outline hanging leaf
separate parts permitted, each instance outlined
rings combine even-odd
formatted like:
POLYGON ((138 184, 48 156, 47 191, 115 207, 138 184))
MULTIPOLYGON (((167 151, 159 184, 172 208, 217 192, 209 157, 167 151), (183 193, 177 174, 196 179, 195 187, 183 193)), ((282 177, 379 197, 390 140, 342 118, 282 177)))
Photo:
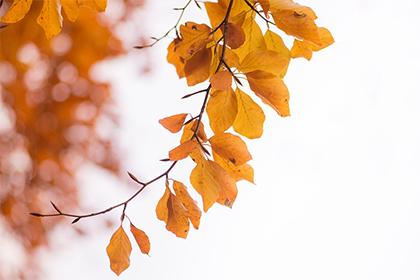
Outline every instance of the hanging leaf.
POLYGON ((111 238, 109 244, 106 249, 110 262, 110 266, 112 271, 118 275, 119 275, 130 266, 130 256, 132 249, 130 241, 121 225, 114 233, 111 238))
POLYGON ((143 254, 149 254, 150 250, 150 242, 148 237, 145 232, 140 229, 139 229, 136 227, 130 222, 130 230, 138 245, 140 249, 143 254))

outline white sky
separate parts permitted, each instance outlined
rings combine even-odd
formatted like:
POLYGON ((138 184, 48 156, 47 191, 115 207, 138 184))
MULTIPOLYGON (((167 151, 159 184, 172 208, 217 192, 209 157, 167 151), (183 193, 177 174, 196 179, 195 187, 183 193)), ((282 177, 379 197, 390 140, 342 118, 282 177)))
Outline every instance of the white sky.
MULTIPOLYGON (((143 256, 134 245, 131 266, 118 279, 180 279, 186 280, 205 279, 284 279, 291 280, 400 279, 409 280, 420 279, 420 109, 420 60, 417 54, 420 49, 420 18, 418 14, 420 2, 413 0, 389 1, 382 0, 338 1, 314 0, 299 2, 313 7, 320 18, 318 22, 331 30, 337 40, 334 45, 316 54, 311 62, 301 59, 292 62, 286 80, 291 93, 292 118, 280 119, 269 107, 264 107, 267 118, 263 139, 247 142, 253 156, 257 186, 244 183, 239 185, 240 193, 232 210, 216 205, 203 217, 200 231, 191 231, 187 240, 176 239, 154 215, 155 206, 163 191, 163 182, 153 185, 127 209, 133 222, 148 233, 152 242, 151 257, 143 256)), ((185 81, 177 79, 175 71, 165 60, 167 41, 150 51, 149 63, 153 65, 153 73, 139 77, 138 65, 144 64, 144 57, 133 55, 104 68, 105 76, 115 81, 116 98, 121 116, 120 145, 126 149, 124 165, 141 178, 152 178, 167 167, 157 160, 164 157, 167 151, 178 143, 179 136, 173 136, 160 127, 156 120, 173 113, 197 112, 200 96, 183 102, 178 98, 192 91, 186 87, 185 81)), ((105 248, 113 231, 100 225, 104 218, 85 220, 80 226, 92 232, 88 238, 74 238, 75 233, 65 226, 56 232, 51 252, 41 254, 46 279, 117 279, 110 270, 105 248)), ((100 209, 123 199, 133 191, 125 189, 115 181, 87 168, 80 176, 84 184, 82 201, 87 210, 100 209)), ((163 34, 174 22, 176 17, 171 8, 181 6, 184 1, 149 1, 148 15, 143 21, 151 35, 163 34)), ((172 176, 187 182, 191 164, 180 164, 172 176)), ((109 217, 118 220, 118 210, 109 217)))

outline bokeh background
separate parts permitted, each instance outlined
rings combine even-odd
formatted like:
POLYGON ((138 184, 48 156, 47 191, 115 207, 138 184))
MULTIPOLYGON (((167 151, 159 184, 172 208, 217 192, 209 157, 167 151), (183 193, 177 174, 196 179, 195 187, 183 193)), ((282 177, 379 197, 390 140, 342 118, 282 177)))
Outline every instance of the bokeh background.
MULTIPOLYGON (((126 211, 134 223, 148 233, 152 241, 151 257, 144 256, 134 247, 130 267, 118 279, 380 279, 420 279, 420 136, 419 33, 420 19, 417 14, 420 4, 415 0, 389 1, 334 1, 299 1, 312 7, 319 16, 318 24, 330 28, 337 42, 327 49, 315 54, 311 62, 301 59, 293 60, 285 80, 291 93, 292 117, 282 119, 265 106, 267 118, 263 138, 247 142, 254 159, 252 163, 256 172, 256 186, 240 182, 238 198, 232 210, 218 205, 203 216, 200 231, 191 231, 187 240, 176 239, 155 216, 154 208, 163 191, 163 181, 150 186, 126 211)), ((97 26, 84 26, 83 19, 93 17, 88 11, 77 24, 65 23, 64 33, 49 43, 38 38, 37 45, 24 43, 27 37, 43 35, 32 19, 0 30, 0 76, 2 104, 0 108, 0 279, 37 279, 117 279, 109 268, 105 248, 118 223, 119 212, 83 221, 75 225, 64 219, 40 220, 29 217, 26 213, 36 210, 49 211, 51 199, 63 208, 84 212, 98 210, 120 201, 136 190, 136 185, 125 178, 124 171, 129 170, 140 178, 152 178, 167 166, 159 161, 177 143, 178 137, 167 133, 156 120, 173 113, 197 111, 201 98, 179 99, 191 91, 166 61, 167 40, 146 51, 132 50, 132 46, 147 41, 146 37, 162 35, 176 21, 178 13, 171 8, 183 6, 184 1, 109 1, 107 12, 99 17, 97 26), (71 32, 78 28, 86 28, 86 36, 72 43, 71 32), (88 47, 103 41, 102 51, 93 51, 88 47), (12 35, 22 44, 12 52, 12 35), (72 54, 75 47, 86 49, 80 57, 72 54), (11 58, 20 63, 17 69, 10 69, 11 58), (17 103, 22 104, 24 110, 12 110, 17 103), (44 54, 54 54, 47 62, 44 54)), ((192 163, 186 162, 176 167, 172 176, 186 182, 192 163)), ((185 18, 205 22, 204 12, 192 6, 185 18)))

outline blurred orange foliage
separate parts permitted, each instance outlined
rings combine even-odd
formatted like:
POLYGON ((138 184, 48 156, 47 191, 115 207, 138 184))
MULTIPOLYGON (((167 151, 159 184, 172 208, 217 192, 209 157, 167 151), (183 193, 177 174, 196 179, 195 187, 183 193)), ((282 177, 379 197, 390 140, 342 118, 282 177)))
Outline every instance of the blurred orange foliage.
MULTIPOLYGON (((112 112, 112 103, 109 85, 97 82, 90 75, 91 67, 98 62, 123 53, 122 42, 112 33, 113 25, 98 17, 97 12, 82 7, 78 20, 74 23, 64 22, 62 33, 47 41, 43 29, 35 22, 42 5, 42 1, 34 1, 30 10, 26 17, 17 23, 0 28, 0 200, 0 227, 11 233, 23 247, 30 257, 39 246, 47 243, 48 232, 62 220, 58 219, 39 219, 28 215, 31 210, 50 207, 45 201, 52 200, 68 210, 75 209, 78 203, 77 183, 75 179, 75 173, 80 163, 88 161, 115 174, 119 169, 118 160, 111 141, 101 134, 98 125, 106 120, 114 127, 116 119, 112 112)), ((139 1, 124 1, 125 17, 134 6, 139 7, 139 1)), ((0 258, 0 278, 2 278, 2 264, 0 258)))

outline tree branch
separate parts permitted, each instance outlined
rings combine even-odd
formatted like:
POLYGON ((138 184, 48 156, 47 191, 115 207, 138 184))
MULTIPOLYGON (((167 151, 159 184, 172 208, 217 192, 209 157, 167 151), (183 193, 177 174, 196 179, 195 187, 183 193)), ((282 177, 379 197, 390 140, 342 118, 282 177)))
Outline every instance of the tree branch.
MULTIPOLYGON (((47 214, 43 214, 35 212, 29 213, 34 216, 43 218, 48 217, 56 217, 61 216, 75 218, 72 223, 76 223, 82 219, 83 219, 104 214, 123 206, 121 217, 121 223, 126 216, 125 212, 129 203, 135 198, 148 186, 164 177, 168 178, 170 172, 176 165, 179 161, 174 161, 164 172, 147 182, 143 182, 136 178, 132 173, 128 172, 129 177, 135 182, 141 186, 137 191, 124 201, 109 207, 103 210, 86 214, 80 214, 82 215, 62 212, 52 201, 51 204, 57 213, 47 214)), ((191 138, 197 140, 204 153, 209 154, 201 142, 200 138, 198 136, 199 127, 210 95, 211 87, 210 83, 207 88, 196 92, 189 96, 202 92, 205 92, 205 96, 198 115, 190 120, 197 120, 197 125, 191 138)), ((222 35, 223 43, 218 65, 215 74, 219 71, 222 65, 230 69, 224 61, 225 57, 227 28, 227 25, 234 0, 230 0, 225 17, 221 24, 215 29, 220 29, 223 24, 222 35)), ((193 0, 190 0, 182 9, 181 17, 186 8, 193 0)), ((173 29, 179 24, 180 18, 177 23, 173 29)), ((151 45, 152 47, 156 42, 151 45)))

